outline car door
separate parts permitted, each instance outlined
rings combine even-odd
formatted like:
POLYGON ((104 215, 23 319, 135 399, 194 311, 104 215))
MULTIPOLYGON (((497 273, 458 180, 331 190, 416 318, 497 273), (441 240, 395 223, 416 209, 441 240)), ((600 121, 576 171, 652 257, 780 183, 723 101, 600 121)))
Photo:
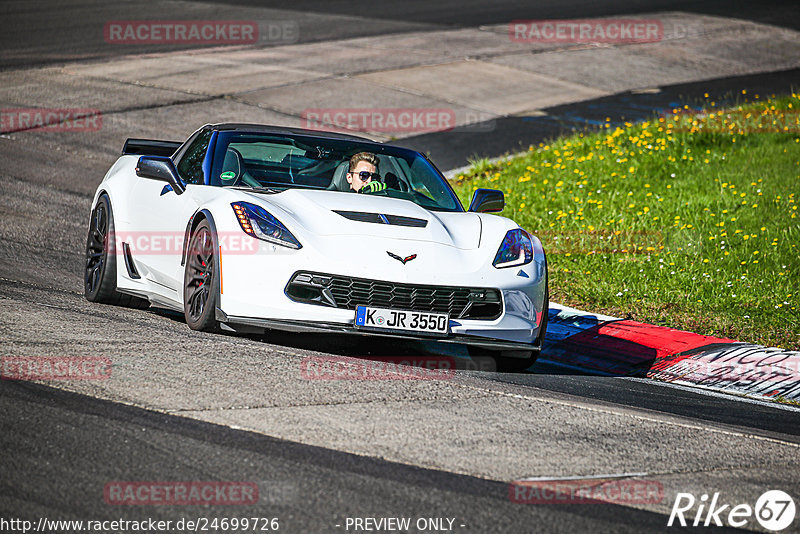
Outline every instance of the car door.
POLYGON ((135 265, 143 267, 141 275, 151 282, 153 290, 177 302, 182 302, 183 269, 181 265, 186 225, 199 206, 190 189, 203 185, 205 180, 204 163, 212 132, 206 131, 197 136, 179 157, 176 166, 180 178, 186 185, 186 191, 179 195, 168 183, 145 178, 138 179, 128 195, 129 211, 131 218, 131 252, 135 265))

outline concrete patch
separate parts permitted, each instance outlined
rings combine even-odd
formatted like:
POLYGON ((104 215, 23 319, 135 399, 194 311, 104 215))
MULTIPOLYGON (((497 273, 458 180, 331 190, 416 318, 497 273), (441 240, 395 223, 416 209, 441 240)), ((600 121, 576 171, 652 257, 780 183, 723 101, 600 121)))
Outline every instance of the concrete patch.
POLYGON ((68 70, 77 74, 145 85, 150 87, 210 95, 220 95, 237 93, 256 89, 301 82, 326 76, 325 73, 321 73, 282 66, 256 65, 243 61, 223 60, 212 54, 200 55, 183 54, 178 57, 152 57, 78 67, 72 67, 68 70))
POLYGON ((244 62, 251 65, 264 65, 310 71, 332 75, 357 74, 367 72, 444 62, 450 60, 446 54, 431 50, 415 50, 411 53, 398 53, 398 49, 382 44, 393 36, 380 36, 382 37, 348 39, 339 41, 302 44, 264 49, 249 49, 214 52, 213 57, 218 60, 237 62, 244 62))
POLYGON ((369 81, 386 87, 399 89, 499 115, 513 114, 572 101, 594 98, 603 95, 602 91, 585 86, 563 81, 547 76, 523 71, 482 61, 468 61, 464 60, 440 65, 379 72, 360 76, 357 79, 369 81))
POLYGON ((71 74, 59 68, 47 68, 37 70, 0 72, 0 107, 7 108, 33 107, 40 108, 97 108, 103 111, 122 110, 183 102, 194 100, 198 97, 181 91, 143 87, 132 84, 90 78, 71 74))
POLYGON ((473 58, 526 51, 539 51, 563 48, 562 44, 540 43, 521 43, 512 41, 509 37, 507 24, 501 26, 482 26, 478 28, 464 28, 452 30, 439 30, 399 34, 365 38, 353 41, 357 44, 396 53, 401 50, 407 55, 436 53, 450 61, 463 58, 473 58))
MULTIPOLYGON (((709 79, 731 75, 787 69, 800 66, 800 33, 787 29, 741 20, 677 12, 647 14, 640 17, 660 21, 664 29, 663 41, 644 44, 567 46, 555 51, 537 51, 498 55, 485 59, 491 62, 537 73, 549 73, 553 77, 613 92, 709 79)), ((492 26, 493 31, 507 30, 507 26, 492 26)))
POLYGON ((512 56, 503 56, 490 59, 492 63, 506 65, 536 73, 547 72, 558 78, 575 83, 581 83, 610 92, 620 92, 633 89, 662 86, 668 83, 679 83, 717 77, 738 69, 738 64, 709 57, 682 54, 674 49, 670 53, 665 50, 669 46, 661 44, 653 49, 663 52, 663 56, 655 57, 643 50, 637 51, 629 47, 596 47, 560 52, 548 52, 540 54, 519 54, 512 56), (563 68, 566 55, 571 68, 563 68))
MULTIPOLYGON (((457 124, 461 119, 461 125, 471 117, 482 115, 478 110, 422 95, 417 95, 405 91, 373 84, 367 80, 357 77, 329 79, 291 86, 255 91, 237 96, 237 100, 275 110, 298 117, 295 125, 299 127, 307 126, 302 117, 305 111, 310 109, 335 111, 347 109, 370 109, 381 110, 396 109, 415 110, 436 109, 447 110, 455 115, 457 124)), ((385 139, 418 133, 400 130, 396 131, 380 130, 368 127, 359 131, 378 139, 385 139)))

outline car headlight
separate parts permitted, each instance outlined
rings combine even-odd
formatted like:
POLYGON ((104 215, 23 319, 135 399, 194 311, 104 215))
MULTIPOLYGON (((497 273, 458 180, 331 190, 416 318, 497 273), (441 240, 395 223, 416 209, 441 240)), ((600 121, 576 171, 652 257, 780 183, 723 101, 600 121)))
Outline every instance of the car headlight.
POLYGON ((231 204, 241 227, 244 232, 253 237, 279 245, 295 249, 299 249, 303 246, 282 223, 263 208, 253 204, 245 202, 237 202, 231 204))
POLYGON ((533 258, 533 245, 530 236, 522 229, 509 230, 500 246, 493 262, 495 268, 504 268, 524 265, 531 262, 533 258))

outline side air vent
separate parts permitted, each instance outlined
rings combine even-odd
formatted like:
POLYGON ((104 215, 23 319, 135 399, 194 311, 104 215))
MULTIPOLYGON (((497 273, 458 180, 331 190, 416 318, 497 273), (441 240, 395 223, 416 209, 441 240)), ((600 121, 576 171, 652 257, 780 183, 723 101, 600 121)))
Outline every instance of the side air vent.
POLYGON ((333 210, 338 214, 348 219, 360 222, 371 223, 384 224, 383 220, 381 219, 380 214, 374 213, 361 212, 347 211, 343 211, 333 210))
POLYGON ((132 256, 129 244, 127 243, 123 243, 123 255, 125 264, 129 277, 133 279, 137 279, 141 278, 141 277, 137 270, 134 262, 132 256))
POLYGON ((384 224, 411 227, 427 227, 428 220, 396 215, 363 212, 334 210, 335 213, 350 220, 367 223, 384 224))
POLYGON ((406 226, 411 227, 426 227, 428 221, 427 220, 408 217, 387 214, 385 217, 390 225, 406 226))

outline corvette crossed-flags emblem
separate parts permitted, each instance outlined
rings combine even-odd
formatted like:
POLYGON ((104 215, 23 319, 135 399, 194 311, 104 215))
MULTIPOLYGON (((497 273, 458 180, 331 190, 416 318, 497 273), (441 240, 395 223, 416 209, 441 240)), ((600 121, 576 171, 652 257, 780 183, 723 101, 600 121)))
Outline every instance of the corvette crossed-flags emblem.
POLYGON ((404 258, 391 252, 387 251, 387 254, 394 259, 395 259, 401 262, 405 265, 408 261, 410 261, 416 258, 418 254, 415 254, 408 256, 404 258))

